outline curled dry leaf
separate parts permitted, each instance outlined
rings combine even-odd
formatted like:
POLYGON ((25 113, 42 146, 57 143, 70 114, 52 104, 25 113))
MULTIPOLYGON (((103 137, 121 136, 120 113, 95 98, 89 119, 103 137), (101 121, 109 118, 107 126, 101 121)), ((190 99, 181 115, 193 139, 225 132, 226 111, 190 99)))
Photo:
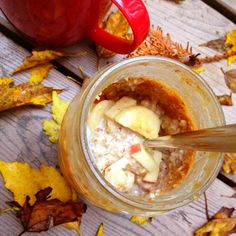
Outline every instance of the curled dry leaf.
POLYGON ((69 105, 69 102, 67 101, 63 101, 61 100, 56 92, 53 92, 52 95, 52 109, 51 107, 52 115, 53 119, 44 119, 42 123, 45 134, 49 136, 49 140, 52 142, 57 142, 59 134, 61 124, 65 113, 69 105))
POLYGON ((209 235, 214 236, 226 236, 232 233, 236 232, 236 217, 231 217, 234 210, 234 208, 230 208, 222 207, 212 218, 210 221, 203 226, 197 230, 195 231, 195 235, 198 236, 205 236, 209 235))
POLYGON ((207 42, 200 45, 199 46, 207 47, 212 49, 218 52, 224 53, 225 51, 225 37, 223 37, 213 40, 211 40, 207 42))
POLYGON ((42 82, 42 81, 48 74, 51 68, 53 68, 53 64, 49 63, 45 63, 45 64, 40 65, 32 68, 30 71, 30 75, 29 82, 32 83, 38 83, 42 82))
MULTIPOLYGON (((115 36, 127 39, 131 39, 132 38, 132 34, 128 33, 129 29, 129 24, 123 14, 118 10, 117 12, 113 13, 110 14, 105 22, 102 23, 102 28, 106 31, 110 33, 115 36)), ((96 45, 96 49, 98 56, 104 58, 108 58, 114 56, 116 53, 102 47, 103 46, 96 45)))
POLYGON ((29 202, 31 197, 26 196, 25 201, 22 207, 20 206, 18 202, 15 201, 8 203, 12 206, 20 208, 20 211, 17 212, 17 216, 20 220, 23 226, 24 230, 21 234, 25 232, 37 232, 46 231, 50 228, 54 226, 69 222, 80 222, 82 214, 86 211, 86 205, 79 201, 74 202, 70 200, 65 202, 63 202, 58 199, 48 199, 52 190, 51 186, 39 191, 35 195, 36 201, 32 206, 29 202))
POLYGON ((103 224, 102 222, 99 226, 99 227, 97 231, 96 236, 104 236, 103 225, 103 224))
POLYGON ((224 160, 223 165, 222 167, 224 172, 228 173, 232 173, 231 172, 235 174, 236 174, 236 153, 226 153, 224 156, 224 160))
POLYGON ((229 32, 226 35, 225 46, 227 54, 228 53, 234 53, 234 55, 228 58, 228 63, 229 65, 233 63, 236 59, 236 54, 235 56, 236 52, 236 30, 233 30, 229 32))
POLYGON ((43 106, 50 102, 51 102, 52 98, 51 95, 53 90, 54 91, 61 92, 63 90, 56 89, 50 88, 52 87, 47 87, 41 84, 35 84, 25 83, 18 85, 14 87, 10 87, 9 84, 11 82, 7 82, 4 86, 0 85, 0 111, 1 111, 21 106, 26 105, 39 105, 43 106))
POLYGON ((232 106, 233 106, 232 96, 232 92, 230 95, 225 94, 223 95, 216 96, 218 100, 221 105, 232 106))
POLYGON ((230 90, 234 93, 236 93, 236 69, 232 69, 228 71, 225 72, 221 67, 222 72, 223 72, 226 84, 230 90))

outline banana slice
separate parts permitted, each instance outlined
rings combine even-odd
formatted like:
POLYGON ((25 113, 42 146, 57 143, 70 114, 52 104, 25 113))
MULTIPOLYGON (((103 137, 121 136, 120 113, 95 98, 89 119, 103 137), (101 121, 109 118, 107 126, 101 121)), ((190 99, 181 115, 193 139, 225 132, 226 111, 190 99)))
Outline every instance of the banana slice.
POLYGON ((95 128, 100 122, 104 116, 105 112, 109 109, 114 105, 114 101, 108 100, 104 100, 100 102, 93 107, 89 115, 87 120, 87 124, 88 124, 91 130, 94 130, 95 128))
POLYGON ((115 117, 115 121, 121 125, 130 129, 140 134, 146 138, 150 139, 154 139, 158 137, 158 135, 160 128, 160 120, 156 114, 151 110, 145 107, 141 106, 131 106, 121 110, 115 117))
POLYGON ((137 104, 137 101, 135 99, 125 96, 123 97, 114 104, 105 114, 107 117, 113 120, 114 120, 115 116, 123 109, 128 107, 133 106, 137 104))

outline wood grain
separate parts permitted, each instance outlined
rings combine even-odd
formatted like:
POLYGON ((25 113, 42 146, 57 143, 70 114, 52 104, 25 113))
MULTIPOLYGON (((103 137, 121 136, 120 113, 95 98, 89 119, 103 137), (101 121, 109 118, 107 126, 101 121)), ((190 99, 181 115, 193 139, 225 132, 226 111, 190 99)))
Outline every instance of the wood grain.
MULTIPOLYGON (((41 120, 50 117, 50 104, 44 108, 25 107, 3 112, 0 115, 0 156, 1 160, 12 161, 16 160, 30 163, 33 167, 37 167, 42 163, 57 166, 56 151, 56 145, 49 142, 47 138, 42 131, 41 120)), ((100 223, 104 222, 105 235, 110 236, 118 236, 122 235, 131 236, 177 235, 182 236, 192 235, 193 231, 200 226, 206 221, 205 215, 204 200, 202 196, 198 200, 177 210, 160 216, 156 216, 154 221, 144 226, 140 226, 129 222, 129 215, 112 214, 90 205, 86 214, 83 216, 81 228, 84 236, 94 236, 97 229, 100 223)), ((196 50, 206 55, 214 52, 204 48, 198 48, 197 45, 205 41, 219 36, 216 31, 223 35, 226 31, 235 27, 232 23, 214 11, 197 0, 189 0, 180 5, 176 5, 162 0, 158 1, 150 0, 147 4, 152 20, 157 25, 161 25, 166 32, 171 32, 175 40, 177 40, 183 43, 190 41, 196 50)), ((28 52, 0 33, 0 63, 6 73, 10 73, 15 67, 19 65, 28 52)), ((217 178, 207 192, 210 215, 214 214, 221 206, 236 207, 236 199, 228 198, 224 196, 231 196, 234 191, 217 178)), ((66 100, 71 100, 80 89, 76 84, 71 81, 66 79, 66 76, 53 69, 50 73, 47 79, 43 82, 45 85, 52 86, 59 88, 67 88, 60 96, 66 100)), ((213 87, 215 91, 220 93, 229 92, 225 86, 219 67, 229 68, 235 68, 235 66, 227 67, 226 62, 224 61, 204 66, 206 71, 202 74, 205 80, 213 87)), ((88 51, 88 56, 63 60, 63 65, 69 65, 76 71, 78 71, 78 66, 82 65, 87 74, 93 74, 96 69, 96 57, 92 48, 86 43, 79 45, 80 50, 84 50, 88 51)), ((8 236, 17 235, 22 229, 13 213, 0 214, 0 227, 1 231, 0 235, 8 236)), ((61 226, 58 226, 47 232, 41 233, 42 236, 69 235, 79 235, 61 226)), ((1 176, 0 189, 1 195, 0 208, 6 208, 6 201, 12 200, 12 194, 4 188, 1 176)), ((236 121, 235 105, 234 107, 224 108, 226 118, 228 123, 232 123, 236 121)), ((14 76, 16 83, 27 81, 29 77, 28 72, 22 72, 14 76)), ((124 56, 117 56, 108 62, 120 60, 124 56)), ((236 104, 235 95, 234 102, 236 104)))

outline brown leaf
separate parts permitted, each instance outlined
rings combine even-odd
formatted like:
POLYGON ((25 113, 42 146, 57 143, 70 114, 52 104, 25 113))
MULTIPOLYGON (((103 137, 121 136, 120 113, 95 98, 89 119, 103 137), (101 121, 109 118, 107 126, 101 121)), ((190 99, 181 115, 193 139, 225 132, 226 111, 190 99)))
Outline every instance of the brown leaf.
POLYGON ((231 217, 233 212, 234 212, 234 208, 231 208, 223 207, 211 218, 214 219, 222 219, 229 218, 231 217))
POLYGON ((221 69, 224 75, 226 84, 230 90, 234 93, 236 93, 236 69, 232 69, 228 71, 225 72, 221 67, 221 69))
MULTIPOLYGON (((132 34, 129 34, 128 32, 129 28, 129 24, 126 19, 120 11, 118 10, 117 12, 113 13, 110 14, 105 22, 103 22, 102 27, 104 30, 114 35, 119 37, 128 39, 132 39, 132 34)), ((99 45, 96 45, 96 49, 98 56, 104 58, 108 58, 114 56, 116 53, 113 52, 107 49, 106 49, 99 45)))
POLYGON ((231 217, 234 210, 234 208, 232 208, 222 207, 212 218, 211 220, 207 222, 207 223, 197 230, 195 231, 195 235, 198 236, 209 236, 207 235, 216 236, 226 236, 234 232, 236 232, 236 217, 229 218, 231 217))
POLYGON ((232 92, 230 95, 225 94, 223 95, 216 96, 218 100, 221 105, 232 106, 233 106, 232 96, 232 92))
MULTIPOLYGON (((80 221, 82 215, 86 210, 86 205, 79 201, 74 202, 72 201, 63 202, 57 199, 52 199, 48 200, 50 194, 53 188, 49 187, 39 191, 35 194, 36 202, 31 206, 29 203, 29 197, 27 196, 23 207, 20 207, 20 211, 17 212, 17 216, 20 220, 23 226, 24 230, 22 233, 27 232, 36 232, 47 231, 51 227, 61 224, 69 222, 80 221)), ((19 204, 16 202, 10 202, 11 206, 19 207, 19 204)))
POLYGON ((207 47, 212 49, 218 52, 224 53, 225 51, 225 45, 224 47, 225 41, 225 37, 221 38, 220 38, 213 40, 211 40, 207 42, 200 45, 199 46, 207 47))
POLYGON ((52 91, 62 92, 61 91, 63 90, 55 89, 54 89, 50 87, 45 87, 45 86, 41 84, 36 84, 24 83, 14 87, 4 86, 5 87, 0 87, 0 111, 1 111, 21 106, 26 105, 32 104, 33 105, 39 105, 43 106, 48 103, 52 101, 52 95, 51 97, 52 91))

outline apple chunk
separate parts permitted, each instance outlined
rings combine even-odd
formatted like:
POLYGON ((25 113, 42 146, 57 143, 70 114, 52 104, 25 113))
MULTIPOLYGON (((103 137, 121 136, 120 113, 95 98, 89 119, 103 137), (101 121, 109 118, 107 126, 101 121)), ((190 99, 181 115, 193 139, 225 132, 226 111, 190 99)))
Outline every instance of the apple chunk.
POLYGON ((145 107, 141 106, 131 106, 121 110, 115 117, 115 121, 121 125, 130 129, 149 139, 154 139, 158 137, 158 135, 160 128, 160 120, 158 116, 151 110, 145 107))
POLYGON ((155 151, 149 152, 145 149, 143 145, 139 144, 135 144, 130 147, 130 155, 145 168, 148 172, 145 176, 144 175, 143 181, 151 183, 155 183, 157 180, 159 172, 159 168, 162 157, 162 153, 158 151, 155 151))
POLYGON ((114 120, 115 116, 123 109, 128 107, 136 105, 137 103, 135 99, 125 96, 123 97, 116 102, 105 114, 107 117, 113 120, 114 120))
POLYGON ((108 100, 104 100, 100 102, 93 107, 88 117, 87 122, 91 130, 95 130, 93 129, 97 126, 104 116, 104 114, 108 109, 114 105, 114 101, 108 100))

